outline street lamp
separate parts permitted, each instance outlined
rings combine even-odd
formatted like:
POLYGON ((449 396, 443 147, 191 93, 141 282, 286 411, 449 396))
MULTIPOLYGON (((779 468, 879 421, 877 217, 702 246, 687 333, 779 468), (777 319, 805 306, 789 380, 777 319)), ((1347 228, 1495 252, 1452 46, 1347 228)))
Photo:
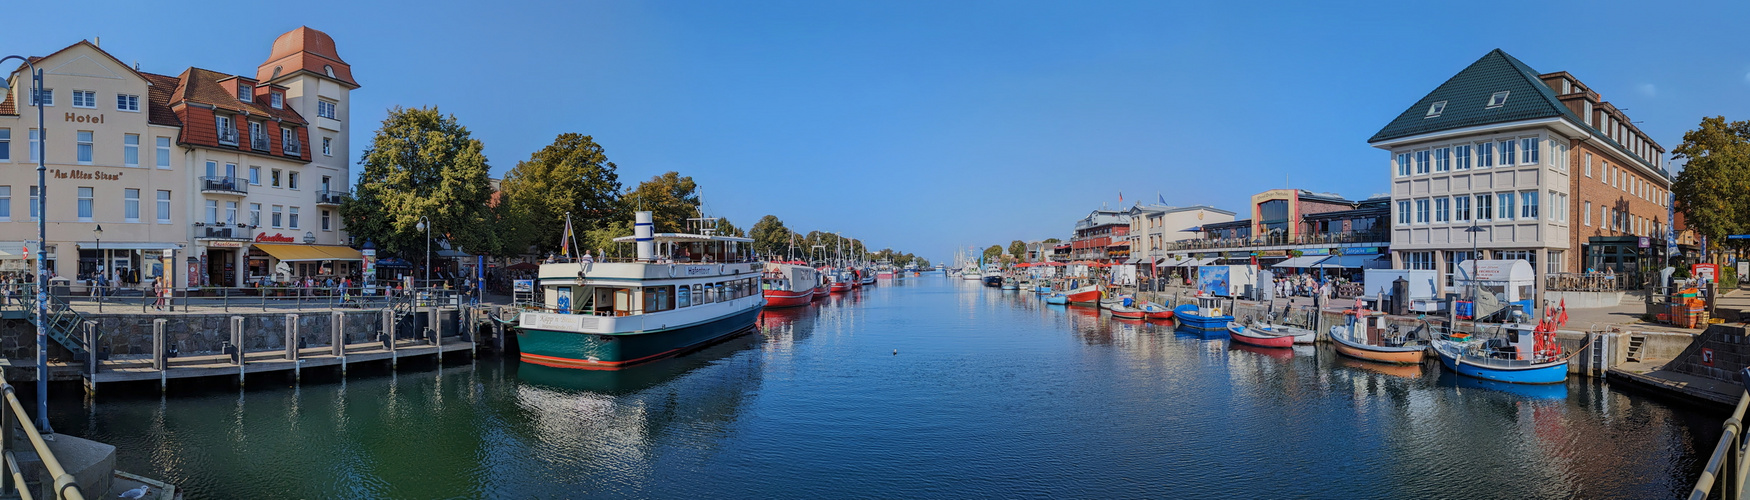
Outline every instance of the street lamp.
POLYGON ((104 287, 106 275, 104 269, 104 264, 107 260, 101 250, 101 236, 103 231, 100 224, 93 230, 96 241, 95 248, 97 255, 98 264, 96 268, 98 275, 98 308, 100 313, 102 313, 103 300, 105 293, 104 287))
MULTIPOLYGON (((11 55, 0 58, 0 64, 16 58, 30 69, 32 80, 31 94, 33 98, 29 101, 38 109, 37 173, 38 177, 37 217, 38 235, 38 252, 36 270, 36 289, 37 293, 35 317, 37 356, 37 425, 42 433, 53 434, 47 418, 47 343, 48 339, 46 325, 48 299, 46 277, 46 263, 42 254, 46 249, 46 169, 45 165, 47 136, 45 112, 39 100, 44 84, 44 73, 35 67, 27 57, 11 55)), ((0 78, 0 93, 10 89, 6 78, 0 78)))
POLYGON ((424 265, 424 276, 425 286, 430 287, 430 244, 431 240, 429 219, 425 216, 421 216, 416 226, 416 230, 425 231, 425 248, 426 246, 424 265))

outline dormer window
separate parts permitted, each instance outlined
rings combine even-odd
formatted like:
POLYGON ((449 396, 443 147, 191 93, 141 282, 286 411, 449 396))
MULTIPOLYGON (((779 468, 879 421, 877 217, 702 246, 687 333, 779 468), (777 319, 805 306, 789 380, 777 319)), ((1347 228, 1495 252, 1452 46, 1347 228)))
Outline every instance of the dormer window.
POLYGON ((1503 106, 1509 94, 1509 91, 1501 91, 1493 94, 1489 100, 1486 108, 1493 108, 1503 106))
POLYGON ((237 96, 239 100, 245 103, 249 103, 252 102, 252 96, 250 92, 250 88, 240 83, 239 82, 237 96))
POLYGON ((324 65, 324 70, 327 76, 331 78, 335 78, 335 74, 333 69, 331 65, 324 65))
POLYGON ((276 66, 273 70, 270 79, 277 79, 280 75, 282 70, 282 66, 276 66))
POLYGON ((1426 114, 1425 118, 1431 118, 1440 116, 1444 109, 1448 101, 1443 100, 1432 103, 1426 114))
POLYGON ((271 92, 271 107, 275 109, 283 109, 283 97, 281 93, 277 92, 271 92))

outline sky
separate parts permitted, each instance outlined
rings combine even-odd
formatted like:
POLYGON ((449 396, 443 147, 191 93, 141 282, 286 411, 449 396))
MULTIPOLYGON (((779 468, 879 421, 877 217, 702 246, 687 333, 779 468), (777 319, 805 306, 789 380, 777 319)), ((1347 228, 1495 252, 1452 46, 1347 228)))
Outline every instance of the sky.
POLYGON ((944 262, 959 248, 1055 237, 1068 240, 1075 222, 1094 209, 1160 201, 1244 211, 1251 194, 1287 186, 1360 199, 1388 190, 1388 156, 1365 140, 1418 99, 1495 47, 1542 72, 1568 71, 1625 112, 1668 151, 1706 115, 1750 120, 1750 47, 1740 35, 1750 3, 1650 4, 1642 2, 1280 2, 778 1, 310 2, 81 3, 78 17, 62 2, 21 2, 6 9, 12 21, 0 35, 0 54, 42 55, 97 36, 106 51, 147 71, 174 74, 189 66, 251 76, 279 34, 304 25, 329 33, 363 87, 352 93, 351 130, 355 162, 390 107, 435 107, 456 117, 482 142, 496 178, 564 132, 592 135, 629 186, 671 170, 693 177, 702 188, 706 211, 745 228, 770 213, 794 230, 827 230, 944 262))

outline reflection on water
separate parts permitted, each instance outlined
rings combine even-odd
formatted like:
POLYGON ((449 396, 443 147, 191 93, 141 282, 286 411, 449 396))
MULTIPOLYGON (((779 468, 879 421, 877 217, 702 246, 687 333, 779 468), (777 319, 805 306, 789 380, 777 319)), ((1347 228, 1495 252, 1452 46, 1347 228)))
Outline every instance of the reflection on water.
POLYGON ((97 401, 58 401, 52 412, 58 429, 118 445, 118 465, 182 484, 193 498, 497 498, 662 497, 734 498, 933 497, 1667 497, 1680 495, 1693 480, 1724 416, 1642 398, 1587 379, 1551 386, 1516 386, 1459 377, 1434 362, 1410 366, 1383 365, 1341 357, 1326 346, 1273 349, 1234 344, 1223 333, 1178 332, 1171 322, 1121 320, 1093 307, 1047 305, 1035 294, 990 289, 973 282, 925 276, 835 295, 806 307, 766 311, 755 332, 682 356, 618 372, 564 370, 495 359, 437 367, 406 363, 399 373, 358 365, 346 379, 312 370, 301 385, 271 376, 251 379, 246 392, 227 383, 185 384, 160 398, 155 387, 109 386, 97 401))

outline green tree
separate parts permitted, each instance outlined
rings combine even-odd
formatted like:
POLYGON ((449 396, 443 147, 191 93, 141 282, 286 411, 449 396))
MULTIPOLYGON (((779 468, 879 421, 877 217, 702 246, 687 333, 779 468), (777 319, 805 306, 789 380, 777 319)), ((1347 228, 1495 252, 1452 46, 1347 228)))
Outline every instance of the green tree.
POLYGON ((1722 116, 1703 118, 1698 129, 1685 132, 1682 143, 1673 150, 1673 159, 1688 160, 1673 183, 1672 191, 1689 227, 1706 236, 1713 242, 1723 242, 1725 236, 1745 233, 1750 227, 1750 144, 1750 122, 1740 121, 1727 123, 1722 116))
MULTIPOLYGON (((774 215, 767 215, 762 218, 751 228, 749 233, 754 240, 753 247, 757 254, 768 256, 779 256, 779 258, 787 258, 790 253, 791 236, 792 232, 787 228, 779 218, 774 215)), ((806 255, 806 252, 798 252, 798 255, 806 255)))
POLYGON ((423 256, 425 232, 414 229, 421 216, 430 218, 434 238, 443 237, 471 252, 502 255, 503 249, 493 228, 496 219, 489 205, 491 189, 483 147, 453 115, 442 115, 436 107, 411 109, 397 107, 390 110, 359 162, 362 167, 354 196, 341 205, 340 213, 351 233, 359 239, 373 241, 380 247, 415 259, 423 256))
POLYGON ((582 232, 579 236, 579 243, 586 250, 590 250, 606 258, 631 258, 635 250, 632 244, 628 243, 623 244, 614 242, 615 238, 634 235, 631 220, 611 220, 604 223, 598 228, 582 232))
POLYGON ((699 216, 698 208, 700 204, 696 182, 689 176, 680 176, 678 172, 670 171, 641 183, 634 189, 623 196, 623 202, 627 209, 637 211, 651 211, 653 215, 653 223, 655 231, 661 233, 685 232, 688 227, 686 219, 699 216))
POLYGON ((728 236, 746 237, 746 233, 732 223, 726 218, 718 218, 715 224, 716 234, 728 236))
POLYGON ((1003 253, 1002 247, 998 245, 992 245, 984 250, 982 253, 986 263, 991 263, 996 262, 1003 253))
POLYGON ((1043 241, 1044 245, 1055 245, 1061 243, 1062 240, 1055 238, 1049 238, 1043 241))
POLYGON ((1008 247, 1009 254, 1013 256, 1018 261, 1025 261, 1027 253, 1027 244, 1020 240, 1013 240, 1008 247))
POLYGON ((615 164, 607 160, 603 148, 590 136, 566 132, 557 136, 551 144, 533 153, 528 160, 519 162, 501 182, 503 201, 509 204, 510 223, 500 229, 508 248, 519 250, 533 245, 539 254, 559 249, 565 214, 571 213, 575 231, 582 232, 598 228, 607 222, 629 218, 620 212, 619 194, 622 187, 617 175, 615 164))

